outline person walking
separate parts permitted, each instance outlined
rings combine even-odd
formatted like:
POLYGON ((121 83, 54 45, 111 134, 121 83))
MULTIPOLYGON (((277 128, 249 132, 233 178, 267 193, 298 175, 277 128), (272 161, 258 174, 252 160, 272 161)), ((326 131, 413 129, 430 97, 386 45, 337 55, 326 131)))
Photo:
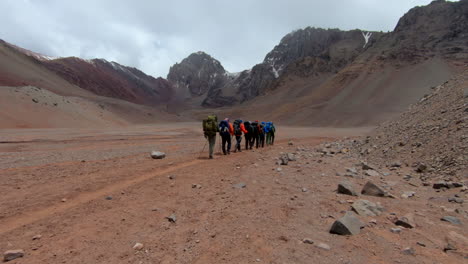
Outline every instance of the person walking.
POLYGON ((203 128, 204 136, 207 140, 209 145, 209 159, 213 159, 213 155, 214 149, 216 142, 216 137, 218 130, 219 132, 218 127, 217 116, 215 115, 210 115, 206 118, 208 119, 203 120, 203 128))
POLYGON ((266 135, 266 144, 267 146, 272 144, 271 141, 272 137, 271 126, 271 122, 266 122, 265 126, 264 127, 264 132, 266 135))
POLYGON ((255 146, 258 150, 259 144, 259 125, 258 121, 255 121, 251 123, 252 129, 253 130, 252 135, 252 146, 255 145, 255 146))
POLYGON ((269 122, 271 123, 271 145, 274 145, 275 136, 276 130, 275 126, 273 122, 269 122))
POLYGON ((234 135, 234 130, 232 124, 229 122, 229 118, 225 118, 224 120, 220 122, 219 127, 219 132, 221 136, 222 142, 222 150, 224 155, 228 155, 230 154, 231 146, 231 136, 234 135), (226 147, 227 144, 227 149, 226 147))
POLYGON ((235 120, 233 125, 235 138, 236 138, 236 144, 234 152, 238 152, 237 151, 241 152, 241 145, 242 137, 242 133, 244 133, 245 137, 247 137, 248 132, 245 128, 244 124, 242 120, 238 119, 239 120, 235 120))
POLYGON ((263 148, 265 143, 265 135, 264 128, 266 123, 265 122, 261 122, 260 124, 259 122, 259 146, 263 148))
POLYGON ((244 128, 246 129, 247 133, 244 133, 245 141, 245 150, 252 149, 253 145, 252 141, 253 139, 253 130, 250 122, 249 121, 245 121, 244 124, 244 128))

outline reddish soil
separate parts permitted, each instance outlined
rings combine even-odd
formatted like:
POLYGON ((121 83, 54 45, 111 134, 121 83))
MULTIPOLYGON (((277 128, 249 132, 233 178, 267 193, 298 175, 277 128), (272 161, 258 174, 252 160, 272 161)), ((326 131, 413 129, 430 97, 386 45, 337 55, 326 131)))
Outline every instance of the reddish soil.
MULTIPOLYGON (((370 197, 362 198, 381 203, 387 210, 380 216, 374 217, 376 224, 368 224, 357 236, 345 237, 329 234, 328 230, 335 219, 340 217, 343 210, 349 210, 349 201, 358 198, 335 194, 336 185, 344 178, 335 174, 357 163, 350 155, 322 156, 312 148, 318 144, 339 137, 360 135, 369 132, 369 128, 351 129, 278 128, 277 144, 271 147, 224 156, 216 155, 214 160, 206 159, 207 153, 199 154, 204 144, 198 123, 178 123, 180 124, 113 129, 64 129, 0 130, 0 251, 22 248, 25 252, 25 256, 10 263, 301 263, 464 263, 461 256, 441 251, 444 245, 442 233, 453 231, 466 235, 466 229, 440 222, 441 209, 439 205, 451 206, 438 199, 426 200, 435 192, 423 191, 405 182, 397 181, 391 189, 394 194, 411 189, 416 191, 416 197, 407 200, 370 197), (398 215, 414 210, 418 212, 418 227, 411 230, 404 229, 401 234, 393 234, 388 229, 394 226, 389 219, 393 211, 398 215), (276 172, 275 162, 281 152, 296 152, 298 159, 276 172), (332 249, 326 250, 300 242, 305 238, 328 244, 332 249), (149 157, 150 150, 160 150, 167 153, 167 159, 154 160, 149 157), (400 250, 410 246, 415 248, 415 255, 403 255, 400 250), (178 222, 170 223, 165 217, 175 213, 178 222), (132 248, 137 241, 144 244, 143 250, 137 251, 132 248), (236 189, 231 185, 246 182, 246 188, 236 189), (31 238, 36 235, 43 235, 38 241, 31 238), (202 188, 192 188, 192 184, 199 184, 202 188), (416 242, 425 243, 425 247, 417 246, 416 242), (287 144, 291 138, 295 145, 287 144)), ((356 186, 364 185, 366 179, 355 179, 356 186)), ((390 182, 398 176, 393 173, 384 180, 390 182)), ((367 224, 372 218, 362 218, 367 224)))

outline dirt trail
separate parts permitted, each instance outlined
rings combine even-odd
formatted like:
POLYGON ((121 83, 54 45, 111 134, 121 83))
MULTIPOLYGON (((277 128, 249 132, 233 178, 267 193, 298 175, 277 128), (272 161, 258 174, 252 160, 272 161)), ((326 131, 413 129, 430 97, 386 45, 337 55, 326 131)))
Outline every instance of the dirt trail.
MULTIPOLYGON (((427 230, 451 230, 461 232, 463 227, 443 226, 435 228, 428 224, 414 232, 404 231, 400 237, 387 231, 393 226, 386 218, 388 214, 376 217, 378 225, 368 226, 358 236, 344 237, 328 234, 329 226, 350 207, 347 201, 354 198, 335 194, 336 185, 343 177, 335 175, 356 162, 345 157, 338 160, 318 156, 311 148, 336 137, 366 133, 370 129, 341 129, 293 128, 282 131, 275 146, 226 156, 216 155, 214 161, 197 157, 205 142, 198 129, 199 124, 180 124, 173 127, 144 127, 112 132, 114 140, 109 140, 109 131, 90 131, 86 138, 78 138, 79 132, 69 134, 52 130, 36 131, 30 135, 18 132, 18 137, 36 140, 29 143, 0 144, 0 154, 9 158, 10 163, 0 166, 0 251, 18 248, 25 249, 26 256, 11 263, 286 263, 392 263, 396 260, 403 263, 457 263, 461 258, 444 254, 440 249, 441 239, 427 230), (298 152, 298 160, 286 166, 274 165, 281 152, 298 152), (416 256, 401 255, 400 249, 422 240, 428 248, 416 250, 416 256), (169 155, 163 160, 153 160, 148 156, 151 149, 163 150, 169 155), (326 250, 300 242, 305 238, 311 238, 316 243, 327 243, 332 249, 326 250), (145 244, 142 252, 131 249, 136 242, 145 244), (171 223, 165 218, 173 213, 177 216, 177 223, 171 223), (36 141, 53 136, 63 141, 36 141), (233 188, 237 183, 246 183, 246 188, 233 188), (37 234, 43 235, 40 240, 31 240, 37 234), (35 166, 28 166, 28 162, 36 162, 35 166), (288 144, 290 138, 294 143, 293 147, 288 144)), ((419 199, 403 205, 385 198, 366 198, 383 203, 389 212, 399 212, 424 207, 428 201, 419 199)), ((7 141, 15 141, 15 135, 9 134, 7 141)), ((355 183, 360 186, 364 184, 363 179, 355 183)), ((397 184, 398 190, 406 188, 397 184)), ((430 218, 424 223, 436 220, 430 218)))

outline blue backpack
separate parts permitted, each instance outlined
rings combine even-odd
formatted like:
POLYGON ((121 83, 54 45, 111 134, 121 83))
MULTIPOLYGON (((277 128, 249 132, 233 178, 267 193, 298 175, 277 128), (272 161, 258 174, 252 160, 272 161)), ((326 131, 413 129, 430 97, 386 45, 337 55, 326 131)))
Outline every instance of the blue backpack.
POLYGON ((229 133, 229 125, 227 121, 225 120, 224 120, 220 122, 219 127, 220 134, 225 134, 229 133))

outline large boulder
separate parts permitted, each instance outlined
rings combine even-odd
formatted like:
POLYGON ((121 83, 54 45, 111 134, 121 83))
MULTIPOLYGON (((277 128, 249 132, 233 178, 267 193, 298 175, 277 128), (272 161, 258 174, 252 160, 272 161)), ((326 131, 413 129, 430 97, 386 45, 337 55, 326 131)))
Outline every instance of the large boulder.
POLYGON ((360 230, 364 225, 359 219, 356 215, 356 214, 350 211, 348 211, 343 217, 335 221, 332 226, 329 232, 333 234, 344 235, 355 235, 360 233, 360 230))
POLYGON ((358 214, 364 216, 377 216, 381 214, 384 210, 384 208, 379 204, 374 203, 367 200, 356 200, 352 205, 352 209, 358 214))
POLYGON ((360 194, 372 196, 383 197, 386 195, 386 192, 378 186, 373 183, 374 182, 368 181, 363 188, 360 194))
POLYGON ((10 261, 15 259, 20 258, 24 256, 24 251, 20 249, 16 250, 9 250, 4 252, 4 260, 5 262, 10 261))
POLYGON ((354 189, 353 185, 350 182, 344 181, 340 183, 339 182, 337 192, 343 194, 354 196, 358 196, 358 195, 354 189))

